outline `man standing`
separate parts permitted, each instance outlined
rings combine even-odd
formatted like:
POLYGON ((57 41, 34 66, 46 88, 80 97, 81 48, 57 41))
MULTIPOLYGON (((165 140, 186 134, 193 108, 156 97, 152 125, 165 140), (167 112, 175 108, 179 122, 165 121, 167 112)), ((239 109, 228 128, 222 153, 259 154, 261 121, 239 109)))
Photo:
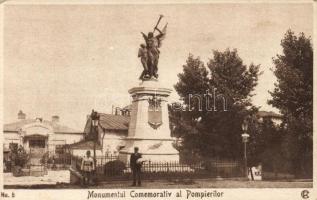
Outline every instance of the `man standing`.
POLYGON ((137 147, 134 148, 134 152, 130 157, 130 165, 133 175, 133 182, 132 186, 136 186, 136 181, 138 182, 138 186, 141 186, 141 172, 142 162, 138 162, 138 159, 142 158, 142 155, 138 152, 139 150, 139 148, 137 147))
POLYGON ((83 184, 85 185, 89 185, 89 184, 91 180, 91 174, 93 170, 94 172, 95 166, 94 161, 92 157, 89 155, 91 154, 89 150, 86 152, 86 156, 82 159, 81 167, 81 171, 82 169, 84 177, 83 184))

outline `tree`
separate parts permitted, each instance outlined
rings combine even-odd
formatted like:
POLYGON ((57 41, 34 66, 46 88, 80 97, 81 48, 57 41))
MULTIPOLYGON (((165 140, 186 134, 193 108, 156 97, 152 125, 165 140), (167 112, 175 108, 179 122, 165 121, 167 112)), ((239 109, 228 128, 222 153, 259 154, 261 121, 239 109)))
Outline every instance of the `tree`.
POLYGON ((190 55, 183 67, 183 73, 179 74, 179 82, 175 85, 175 89, 184 101, 186 112, 182 112, 186 119, 186 124, 190 124, 192 128, 188 129, 190 131, 184 133, 184 148, 194 148, 201 156, 209 158, 221 157, 230 158, 241 158, 242 152, 241 133, 242 135, 241 125, 245 117, 256 112, 256 109, 251 103, 252 92, 257 83, 259 72, 259 65, 250 64, 248 67, 244 65, 236 50, 231 51, 228 49, 223 52, 213 51, 213 57, 207 64, 208 70, 201 60, 190 55), (194 99, 190 97, 199 97, 194 99))
POLYGON ((200 107, 204 107, 205 103, 204 101, 200 101, 193 98, 193 95, 198 95, 199 99, 207 91, 209 87, 209 83, 208 72, 204 64, 199 57, 195 58, 190 54, 187 60, 185 65, 183 65, 183 73, 178 74, 179 82, 175 86, 176 90, 183 100, 184 104, 188 106, 188 110, 186 110, 191 112, 191 120, 198 119, 201 115, 200 107), (204 104, 199 106, 199 103, 204 104))
POLYGON ((201 147, 201 137, 197 136, 199 134, 198 127, 198 120, 202 113, 199 109, 200 105, 199 106, 199 101, 194 101, 190 102, 190 95, 203 94, 208 90, 209 81, 207 69, 204 64, 199 57, 195 58, 194 56, 190 54, 187 60, 185 65, 183 65, 183 73, 178 74, 179 82, 175 86, 175 88, 183 100, 183 104, 177 104, 175 103, 170 106, 170 119, 172 126, 172 134, 183 138, 183 144, 179 149, 181 154, 189 155, 184 159, 188 161, 193 161, 193 157, 195 157, 199 154, 201 147))
POLYGON ((313 51, 310 37, 306 37, 303 32, 297 36, 290 30, 288 30, 281 42, 283 53, 276 56, 273 60, 275 67, 273 71, 277 79, 274 90, 270 93, 273 98, 267 102, 280 110, 284 117, 285 128, 287 133, 282 143, 283 150, 292 162, 294 171, 297 175, 312 176, 312 159, 313 109, 313 51))

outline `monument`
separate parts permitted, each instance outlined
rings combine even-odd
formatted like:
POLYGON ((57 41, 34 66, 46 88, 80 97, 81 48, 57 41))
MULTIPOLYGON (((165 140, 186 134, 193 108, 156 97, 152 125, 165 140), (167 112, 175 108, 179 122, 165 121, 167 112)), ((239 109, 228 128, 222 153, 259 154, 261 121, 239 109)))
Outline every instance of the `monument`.
POLYGON ((145 40, 145 44, 141 44, 138 55, 141 59, 141 62, 143 66, 143 71, 139 79, 143 81, 137 86, 130 89, 129 92, 132 97, 132 104, 128 134, 128 137, 124 139, 125 141, 125 147, 119 152, 119 159, 125 162, 129 161, 130 154, 134 152, 134 147, 139 147, 139 150, 143 158, 154 162, 161 161, 179 161, 179 153, 173 146, 173 140, 169 126, 168 105, 167 107, 168 98, 172 90, 161 86, 158 77, 158 64, 160 52, 159 49, 166 34, 167 23, 161 31, 158 26, 163 16, 161 15, 153 31, 148 33, 147 35, 141 32, 145 40), (155 31, 157 31, 158 35, 155 35, 155 31))

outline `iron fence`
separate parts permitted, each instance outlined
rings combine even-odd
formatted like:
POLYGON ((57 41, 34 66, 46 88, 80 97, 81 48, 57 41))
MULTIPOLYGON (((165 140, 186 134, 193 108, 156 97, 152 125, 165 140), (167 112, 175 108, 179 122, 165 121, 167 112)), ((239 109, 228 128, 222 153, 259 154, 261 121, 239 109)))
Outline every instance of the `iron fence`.
MULTIPOLYGON (((193 178, 214 178, 218 177, 227 178, 244 177, 244 172, 243 163, 239 161, 208 160, 196 163, 191 163, 187 164, 178 162, 153 162, 149 161, 144 163, 142 166, 142 179, 162 179, 193 178)), ((96 179, 101 180, 122 180, 131 178, 131 169, 129 163, 124 163, 119 160, 117 156, 109 156, 107 157, 96 157, 96 167, 94 172, 96 179)), ((82 158, 73 156, 72 159, 72 168, 80 171, 81 164, 82 158)))
POLYGON ((56 154, 48 153, 43 157, 42 156, 42 161, 41 161, 43 165, 45 165, 48 169, 53 170, 62 170, 69 169, 69 168, 71 164, 72 155, 67 153, 60 154, 56 154))

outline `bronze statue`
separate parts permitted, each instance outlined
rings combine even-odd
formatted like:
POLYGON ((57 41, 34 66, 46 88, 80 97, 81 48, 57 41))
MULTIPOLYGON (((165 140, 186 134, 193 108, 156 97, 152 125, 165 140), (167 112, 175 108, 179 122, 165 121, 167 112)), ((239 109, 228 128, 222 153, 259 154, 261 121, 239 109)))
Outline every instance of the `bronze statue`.
POLYGON ((142 34, 145 41, 146 45, 142 44, 139 50, 138 57, 140 57, 144 69, 140 77, 141 80, 145 80, 149 79, 153 77, 158 78, 158 72, 157 74, 158 68, 159 53, 160 54, 159 48, 161 47, 162 41, 165 37, 166 33, 167 23, 162 30, 162 31, 157 27, 159 23, 163 16, 164 15, 160 15, 160 17, 155 27, 154 28, 153 32, 149 32, 148 35, 147 35, 142 32, 140 33, 142 34), (154 36, 154 31, 158 31, 159 33, 158 35, 154 36))
POLYGON ((148 78, 149 78, 148 67, 148 52, 145 44, 141 44, 138 52, 138 57, 142 58, 141 59, 141 62, 143 66, 144 69, 139 79, 148 78))

